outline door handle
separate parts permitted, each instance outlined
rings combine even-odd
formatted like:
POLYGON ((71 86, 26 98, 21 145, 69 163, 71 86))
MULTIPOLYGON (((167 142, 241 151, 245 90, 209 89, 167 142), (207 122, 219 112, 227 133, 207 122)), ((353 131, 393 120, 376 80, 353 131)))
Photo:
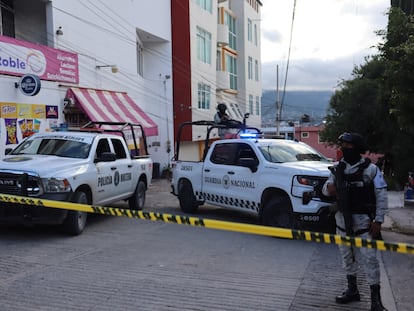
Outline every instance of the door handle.
POLYGON ((129 164, 128 167, 129 168, 133 167, 133 165, 131 164, 129 164))
POLYGON ((115 167, 111 167, 111 169, 112 171, 118 169, 115 167))
POLYGON ((205 172, 210 172, 210 169, 204 169, 205 172))
POLYGON ((230 175, 234 175, 236 173, 233 171, 228 171, 227 173, 230 175))

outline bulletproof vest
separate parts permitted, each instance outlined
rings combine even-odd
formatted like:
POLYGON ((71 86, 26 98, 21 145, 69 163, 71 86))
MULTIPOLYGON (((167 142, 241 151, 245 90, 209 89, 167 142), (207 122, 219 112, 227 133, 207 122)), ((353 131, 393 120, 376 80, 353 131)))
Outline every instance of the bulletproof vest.
POLYGON ((363 171, 367 168, 370 163, 370 159, 366 159, 364 163, 360 164, 357 171, 351 174, 344 174, 344 180, 346 183, 346 185, 349 207, 352 214, 367 214, 371 216, 375 215, 376 200, 375 195, 375 189, 374 185, 373 180, 365 181, 363 177, 363 171))

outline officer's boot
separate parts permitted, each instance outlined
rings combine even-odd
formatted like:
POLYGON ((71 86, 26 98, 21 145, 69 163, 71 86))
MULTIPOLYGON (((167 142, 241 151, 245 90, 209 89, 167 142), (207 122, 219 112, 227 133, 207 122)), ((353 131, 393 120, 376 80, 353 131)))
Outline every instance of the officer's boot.
POLYGON ((336 303, 345 304, 354 301, 360 301, 360 295, 357 286, 357 280, 356 276, 351 275, 347 275, 348 284, 348 288, 340 295, 336 296, 336 303))
POLYGON ((370 286, 371 294, 371 311, 387 311, 383 305, 382 304, 380 293, 380 285, 376 284, 377 285, 372 285, 370 286))

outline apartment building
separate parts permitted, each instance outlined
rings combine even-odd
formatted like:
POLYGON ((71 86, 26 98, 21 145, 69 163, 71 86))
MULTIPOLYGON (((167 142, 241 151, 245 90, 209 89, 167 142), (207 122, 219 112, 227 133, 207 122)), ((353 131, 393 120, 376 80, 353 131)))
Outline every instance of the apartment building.
MULTIPOLYGON (((261 98, 262 92, 260 46, 260 12, 262 5, 259 0, 171 0, 173 72, 174 81, 173 90, 173 106, 174 129, 176 133, 181 123, 189 121, 204 120, 213 120, 217 105, 221 103, 226 104, 228 112, 231 118, 242 121, 245 114, 249 114, 248 125, 260 127, 261 113, 261 98)), ((202 141, 204 137, 202 130, 194 128, 183 135, 189 153, 194 153, 195 160, 201 156, 202 141)))
POLYGON ((4 149, 14 145, 34 132, 48 131, 55 128, 80 127, 89 120, 142 123, 148 138, 150 152, 155 161, 166 166, 171 156, 171 141, 173 141, 172 104, 171 6, 168 0, 135 1, 127 0, 116 1, 106 0, 93 1, 37 0, 0 0, 0 43, 0 152, 4 154, 4 149))

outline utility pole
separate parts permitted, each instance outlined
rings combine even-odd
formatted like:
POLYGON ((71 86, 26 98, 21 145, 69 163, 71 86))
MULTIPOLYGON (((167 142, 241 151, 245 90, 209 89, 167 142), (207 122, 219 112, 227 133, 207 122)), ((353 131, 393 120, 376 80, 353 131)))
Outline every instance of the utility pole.
POLYGON ((276 71, 276 132, 277 138, 280 134, 280 118, 281 114, 280 111, 281 109, 279 91, 279 67, 277 64, 276 71))

